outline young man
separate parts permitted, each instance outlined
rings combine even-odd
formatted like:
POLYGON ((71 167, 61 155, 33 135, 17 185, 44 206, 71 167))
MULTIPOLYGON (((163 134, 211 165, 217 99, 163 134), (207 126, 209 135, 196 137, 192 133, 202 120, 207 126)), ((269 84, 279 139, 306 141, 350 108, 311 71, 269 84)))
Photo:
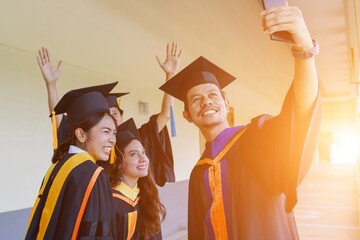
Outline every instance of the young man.
MULTIPOLYGON (((169 94, 164 94, 160 113, 151 116, 148 122, 142 125, 139 131, 143 140, 143 144, 150 160, 150 168, 156 182, 159 186, 163 186, 167 182, 175 182, 175 176, 171 143, 166 125, 170 118, 170 108, 174 99, 169 94)), ((37 61, 45 81, 48 95, 48 104, 50 112, 58 102, 57 81, 60 75, 60 69, 62 61, 58 62, 57 66, 52 65, 50 55, 46 47, 38 51, 37 61)), ((167 81, 175 75, 179 65, 182 51, 174 41, 166 46, 166 57, 164 61, 161 61, 159 56, 156 56, 157 61, 165 73, 167 81)), ((117 98, 129 93, 112 93, 105 96, 110 107, 110 113, 114 116, 117 121, 117 126, 123 122, 123 111, 118 104, 117 98)), ((56 115, 56 120, 58 131, 58 135, 59 143, 64 142, 68 135, 66 119, 63 115, 56 115)))
POLYGON ((188 233, 188 240, 212 239, 299 239, 292 210, 296 203, 296 188, 309 168, 314 154, 319 127, 320 103, 318 92, 318 82, 314 57, 317 53, 318 47, 316 41, 312 41, 299 9, 287 6, 274 8, 262 12, 264 33, 271 34, 276 31, 289 31, 295 43, 292 49, 295 62, 295 77, 286 97, 280 114, 276 116, 262 115, 252 119, 250 123, 244 126, 230 127, 227 121, 228 103, 222 94, 221 89, 232 82, 235 78, 201 56, 162 86, 162 90, 185 102, 184 118, 196 125, 207 141, 204 153, 192 171, 189 182, 188 233))

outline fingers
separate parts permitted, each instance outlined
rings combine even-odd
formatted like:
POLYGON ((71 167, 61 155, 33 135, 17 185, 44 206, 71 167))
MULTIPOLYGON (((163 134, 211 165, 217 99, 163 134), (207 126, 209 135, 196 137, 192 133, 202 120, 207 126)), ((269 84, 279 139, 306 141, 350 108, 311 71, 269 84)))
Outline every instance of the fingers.
POLYGON ((166 51, 167 56, 171 56, 171 50, 168 42, 167 46, 166 51))
POLYGON ((302 16, 301 12, 298 8, 294 7, 276 7, 269 9, 262 12, 261 14, 263 18, 262 26, 265 33, 270 34, 277 31, 288 31, 290 32, 295 31, 300 22, 302 22, 302 16))
POLYGON ((46 62, 50 62, 50 56, 48 52, 48 49, 46 48, 44 48, 44 53, 45 51, 44 57, 46 62))
POLYGON ((37 59, 40 66, 42 66, 48 62, 50 62, 50 57, 47 49, 43 47, 40 49, 42 50, 38 50, 38 54, 37 59))
POLYGON ((172 43, 171 52, 171 56, 176 56, 177 48, 177 44, 173 42, 172 43))
POLYGON ((41 67, 43 64, 40 56, 36 56, 37 61, 39 66, 41 67))
POLYGON ((172 42, 170 54, 170 56, 175 57, 177 58, 181 56, 182 51, 181 47, 179 50, 178 48, 178 44, 174 42, 172 42))
POLYGON ((182 51, 181 47, 177 56, 179 58, 181 55, 182 51))

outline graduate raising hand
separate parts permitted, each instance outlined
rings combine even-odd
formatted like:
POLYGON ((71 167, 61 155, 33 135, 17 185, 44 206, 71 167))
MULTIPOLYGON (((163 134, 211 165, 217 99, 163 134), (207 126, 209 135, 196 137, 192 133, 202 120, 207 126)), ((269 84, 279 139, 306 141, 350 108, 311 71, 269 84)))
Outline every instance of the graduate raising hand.
MULTIPOLYGON (((166 49, 166 57, 163 63, 162 61, 161 61, 159 56, 157 55, 155 56, 158 62, 160 67, 162 68, 166 75, 166 81, 167 81, 173 77, 176 73, 180 64, 180 59, 182 51, 182 49, 178 47, 177 43, 172 42, 172 44, 168 43, 166 49)), ((170 108, 172 107, 173 103, 173 98, 169 95, 165 93, 163 97, 163 100, 161 110, 157 118, 158 128, 159 132, 162 130, 170 118, 170 108)))
MULTIPOLYGON (((37 61, 41 71, 43 77, 45 81, 48 94, 48 104, 50 113, 51 113, 56 105, 59 101, 56 83, 60 75, 60 69, 62 62, 62 60, 59 61, 56 67, 52 64, 50 55, 47 48, 42 47, 39 51, 38 49, 37 61)), ((60 115, 56 115, 56 122, 57 128, 58 128, 62 119, 63 114, 58 114, 60 115)))
POLYGON ((293 54, 297 51, 300 52, 309 51, 316 48, 317 42, 312 40, 312 39, 305 22, 300 9, 294 6, 282 6, 278 7, 274 7, 266 10, 260 13, 263 17, 263 29, 265 34, 272 34, 279 31, 286 31, 290 33, 294 42, 292 47, 292 51, 295 61, 294 88, 294 94, 297 114, 305 114, 309 112, 318 94, 318 85, 317 74, 315 65, 315 61, 313 57, 300 57, 293 54))

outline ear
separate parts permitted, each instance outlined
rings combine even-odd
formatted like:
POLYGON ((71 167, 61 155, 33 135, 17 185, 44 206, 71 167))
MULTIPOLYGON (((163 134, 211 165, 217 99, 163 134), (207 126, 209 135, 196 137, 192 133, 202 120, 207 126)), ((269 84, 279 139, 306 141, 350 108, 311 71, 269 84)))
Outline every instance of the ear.
POLYGON ((229 107, 229 103, 228 99, 225 99, 225 104, 226 106, 227 112, 228 114, 230 110, 229 107))
POLYGON ((75 135, 77 139, 80 143, 84 143, 86 141, 87 137, 86 133, 85 132, 82 128, 77 128, 75 131, 75 135))
POLYGON ((192 121, 190 113, 188 111, 184 110, 183 113, 183 117, 190 123, 194 122, 192 121))

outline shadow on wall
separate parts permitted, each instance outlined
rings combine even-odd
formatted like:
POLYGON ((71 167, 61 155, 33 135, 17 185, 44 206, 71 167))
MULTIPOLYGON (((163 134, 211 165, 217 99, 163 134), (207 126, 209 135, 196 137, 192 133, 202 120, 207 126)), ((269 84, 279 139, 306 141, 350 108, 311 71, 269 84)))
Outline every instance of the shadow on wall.
MULTIPOLYGON (((186 239, 187 233, 187 210, 188 188, 188 180, 167 184, 163 187, 159 187, 160 198, 167 210, 167 215, 165 220, 162 224, 162 232, 164 240, 171 240, 186 239)), ((0 231, 1 239, 12 240, 18 240, 24 238, 27 226, 28 219, 31 212, 31 208, 27 208, 19 210, 0 213, 0 231)))

